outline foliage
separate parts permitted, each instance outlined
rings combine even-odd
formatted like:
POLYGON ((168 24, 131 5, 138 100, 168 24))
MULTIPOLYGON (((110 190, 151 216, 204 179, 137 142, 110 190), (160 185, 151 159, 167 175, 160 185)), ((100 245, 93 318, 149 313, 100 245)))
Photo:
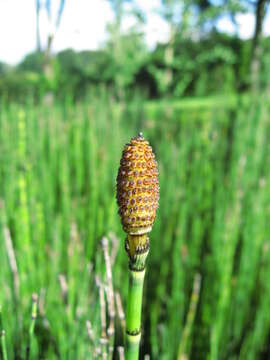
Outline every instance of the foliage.
POLYGON ((44 60, 44 56, 42 52, 35 52, 27 55, 26 56, 23 60, 18 66, 18 70, 24 72, 31 72, 39 74, 42 74, 43 72, 44 60))
MULTIPOLYGON (((121 37, 119 54, 115 55, 113 42, 108 42, 107 47, 101 50, 76 52, 70 49, 62 51, 52 59, 52 73, 50 77, 43 72, 44 60, 42 53, 35 53, 27 56, 22 63, 15 68, 11 68, 4 65, 0 66, 0 96, 7 96, 14 99, 26 99, 30 94, 36 98, 41 97, 49 91, 59 98, 69 96, 74 99, 81 98, 85 96, 98 85, 102 85, 116 93, 118 88, 122 89, 120 94, 125 95, 138 89, 151 98, 157 98, 171 93, 176 98, 183 96, 220 94, 248 90, 250 82, 250 66, 249 57, 251 49, 251 42, 213 31, 212 33, 198 41, 176 37, 174 45, 175 58, 170 67, 173 77, 169 90, 164 83, 164 72, 168 68, 164 59, 167 45, 160 45, 148 54, 141 35, 133 32, 121 37)), ((267 82, 269 69, 268 54, 270 39, 266 37, 262 43, 263 54, 261 58, 263 87, 267 87, 267 82)))
MULTIPOLYGON (((88 340, 85 322, 90 319, 93 327, 95 345, 99 345, 101 330, 99 297, 94 277, 104 280, 105 268, 100 241, 102 236, 113 232, 120 241, 113 268, 114 287, 120 292, 125 306, 127 298, 127 261, 124 249, 124 235, 120 225, 115 197, 115 180, 123 144, 141 129, 153 146, 159 165, 161 192, 159 213, 152 234, 144 297, 142 353, 149 353, 153 359, 182 359, 185 355, 193 359, 256 359, 269 357, 270 353, 268 342, 270 330, 269 306, 270 302, 269 278, 270 274, 269 211, 270 192, 269 175, 270 163, 269 134, 269 98, 257 99, 234 97, 223 107, 224 98, 184 102, 145 102, 139 98, 127 103, 117 103, 104 91, 82 102, 35 106, 29 102, 24 106, 2 102, 0 110, 0 264, 0 302, 9 358, 21 359, 25 353, 31 316, 31 294, 37 292, 39 296, 39 312, 31 345, 31 358, 67 359, 92 358, 94 345, 88 340), (202 288, 196 286, 199 273, 202 288)), ((122 334, 117 327, 116 345, 122 345, 122 334)), ((115 243, 110 241, 110 252, 115 251, 115 243)))

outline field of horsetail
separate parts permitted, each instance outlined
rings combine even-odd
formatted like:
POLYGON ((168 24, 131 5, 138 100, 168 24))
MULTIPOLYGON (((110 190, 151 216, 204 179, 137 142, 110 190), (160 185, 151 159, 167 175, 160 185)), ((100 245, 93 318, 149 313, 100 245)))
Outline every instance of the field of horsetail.
POLYGON ((1 103, 0 110, 0 319, 1 343, 0 359, 66 359, 123 358, 125 319, 128 296, 128 259, 125 249, 125 234, 122 228, 116 198, 116 178, 124 145, 141 131, 152 147, 158 164, 160 191, 159 206, 150 238, 150 246, 144 284, 140 354, 142 359, 205 359, 216 360, 229 359, 252 360, 269 356, 270 316, 270 176, 270 111, 269 102, 259 99, 236 99, 223 106, 222 101, 200 101, 192 103, 149 103, 137 98, 120 104, 105 94, 78 103, 28 104, 1 103))

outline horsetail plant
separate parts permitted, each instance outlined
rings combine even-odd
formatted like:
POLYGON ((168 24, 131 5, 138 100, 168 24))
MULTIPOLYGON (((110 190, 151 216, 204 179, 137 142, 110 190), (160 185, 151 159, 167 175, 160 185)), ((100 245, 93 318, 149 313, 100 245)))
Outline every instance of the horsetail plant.
POLYGON ((125 246, 129 259, 129 284, 128 301, 126 315, 126 327, 125 360, 137 360, 139 357, 139 350, 141 335, 141 317, 142 305, 143 285, 145 273, 146 259, 150 249, 148 234, 152 229, 153 224, 158 206, 159 194, 159 189, 157 163, 151 147, 141 133, 136 137, 131 139, 130 143, 125 146, 120 163, 117 179, 117 200, 123 228, 127 235, 125 246))
POLYGON ((31 316, 31 320, 29 328, 29 333, 28 342, 26 350, 26 360, 29 360, 31 357, 31 351, 33 343, 34 333, 35 326, 37 315, 37 310, 38 296, 35 292, 32 296, 31 316))
POLYGON ((2 308, 0 304, 0 338, 1 342, 0 353, 0 355, 2 351, 2 356, 3 360, 8 360, 6 345, 5 334, 5 330, 3 329, 2 316, 2 308))

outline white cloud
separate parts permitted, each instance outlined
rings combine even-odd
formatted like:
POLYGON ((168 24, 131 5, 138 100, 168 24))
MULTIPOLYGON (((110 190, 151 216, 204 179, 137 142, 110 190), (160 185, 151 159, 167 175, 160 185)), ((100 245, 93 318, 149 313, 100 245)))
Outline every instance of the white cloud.
POLYGON ((34 0, 0 0, 0 60, 12 63, 16 63, 18 61, 27 53, 31 51, 35 48, 35 32, 36 34, 35 25, 35 11, 34 0))
POLYGON ((71 0, 66 3, 61 24, 54 43, 54 50, 58 51, 68 47, 70 47, 76 50, 93 49, 97 49, 106 38, 106 24, 113 20, 113 13, 108 2, 104 0, 71 0))
MULTIPOLYGON (((247 14, 240 14, 236 16, 236 21, 239 26, 239 36, 243 39, 248 39, 252 37, 254 33, 255 21, 255 19, 254 14, 250 13, 245 13, 247 14)), ((231 34, 235 33, 235 27, 227 16, 218 21, 218 28, 223 31, 231 34)), ((263 31, 264 35, 270 35, 270 13, 269 11, 264 21, 263 31)))
MULTIPOLYGON (((167 42, 169 35, 169 26, 156 11, 158 7, 159 1, 156 0, 152 1, 147 1, 137 0, 137 3, 145 15, 146 13, 146 23, 142 26, 142 30, 145 35, 145 40, 147 45, 151 50, 159 42, 167 42)), ((131 26, 135 25, 134 17, 126 16, 123 22, 123 29, 126 30, 130 28, 131 26)))
POLYGON ((248 13, 246 14, 238 14, 240 15, 236 16, 236 20, 239 25, 239 34, 243 39, 247 39, 253 36, 255 23, 255 18, 253 14, 248 13))
MULTIPOLYGON (((108 22, 112 21, 113 17, 113 13, 107 0, 67 0, 59 30, 56 34, 53 44, 53 51, 59 51, 68 48, 72 48, 76 50, 91 49, 97 49, 106 38, 106 27, 108 22)), ((0 0, 0 60, 14 64, 21 60, 26 54, 34 50, 36 46, 36 23, 35 0, 0 0)), ((47 43, 47 34, 50 29, 50 27, 44 7, 40 14, 40 20, 41 38, 43 46, 47 43)), ((56 18, 57 10, 56 5, 53 9, 54 18, 56 18)), ((58 2, 52 1, 53 5, 58 2)))

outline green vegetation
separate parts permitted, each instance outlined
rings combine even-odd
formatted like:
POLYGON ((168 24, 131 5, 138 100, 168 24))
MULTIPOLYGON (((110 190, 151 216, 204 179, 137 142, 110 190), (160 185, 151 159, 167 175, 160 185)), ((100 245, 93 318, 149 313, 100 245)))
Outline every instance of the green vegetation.
POLYGON ((141 315, 142 307, 143 289, 145 270, 139 271, 134 270, 130 270, 129 281, 129 291, 127 304, 126 319, 126 340, 125 344, 126 348, 125 354, 127 360, 137 360, 139 357, 139 351, 141 336, 140 330, 141 328, 141 315))
POLYGON ((253 360, 270 358, 270 175, 270 99, 270 37, 264 37, 263 29, 269 9, 269 0, 160 0, 152 10, 141 10, 136 0, 108 0, 114 17, 107 26, 107 39, 97 50, 77 52, 69 48, 54 54, 54 41, 65 13, 66 1, 36 0, 36 50, 14 66, 0 62, 0 360, 69 359, 116 359, 203 360, 253 360), (116 202, 116 177, 123 145, 141 131, 153 147, 159 165, 160 205, 150 239, 150 249, 146 270, 136 273, 138 263, 145 260, 144 256, 131 258, 129 272, 124 239, 116 202), (151 12, 162 19, 166 40, 152 48, 146 45, 145 23, 151 12), (251 39, 240 38, 239 14, 253 14, 255 26, 251 39), (230 20, 235 32, 229 35, 220 31, 220 19, 230 20), (46 16, 49 27, 41 26, 46 16), (134 24, 127 29, 126 23, 134 24))
POLYGON ((29 352, 29 359, 83 359, 122 354, 124 318, 121 301, 126 310, 128 285, 127 258, 124 248, 124 235, 120 224, 115 197, 115 182, 123 145, 141 130, 152 145, 159 165, 160 178, 160 206, 151 237, 151 247, 146 274, 143 307, 141 355, 148 354, 154 359, 238 359, 249 360, 269 357, 270 306, 270 242, 269 211, 270 193, 269 102, 264 96, 249 98, 235 96, 224 106, 216 99, 192 101, 150 103, 138 98, 119 104, 105 92, 101 92, 75 104, 70 102, 36 105, 28 101, 24 106, 2 101, 0 111, 0 260, 1 352, 3 359, 21 359, 29 352), (31 295, 38 293, 38 317, 31 322, 31 295), (110 267, 114 281, 110 283, 110 267), (103 236, 108 239, 101 242, 103 236))
MULTIPOLYGON (((252 44, 251 40, 244 40, 214 31, 208 34, 199 42, 186 39, 176 38, 174 46, 175 58, 175 63, 170 66, 173 76, 169 89, 163 79, 166 69, 165 57, 167 44, 160 44, 151 52, 147 51, 143 38, 136 34, 124 35, 122 41, 123 53, 120 61, 113 51, 113 46, 110 42, 106 48, 95 51, 88 51, 76 52, 70 49, 64 50, 51 59, 51 74, 44 73, 44 56, 40 53, 29 54, 17 67, 0 67, 0 96, 10 99, 24 101, 30 96, 36 99, 42 98, 49 92, 59 99, 64 99, 68 96, 73 99, 79 99, 84 97, 99 84, 117 94, 120 98, 131 94, 136 90, 142 92, 150 98, 165 98, 170 95, 177 99, 181 96, 189 96, 222 95, 230 93, 245 92, 250 88, 251 81, 250 76, 249 58, 252 44)), ((269 60, 270 38, 264 38, 262 44, 261 66, 264 75, 260 80, 261 87, 266 89, 269 77, 269 60)))

